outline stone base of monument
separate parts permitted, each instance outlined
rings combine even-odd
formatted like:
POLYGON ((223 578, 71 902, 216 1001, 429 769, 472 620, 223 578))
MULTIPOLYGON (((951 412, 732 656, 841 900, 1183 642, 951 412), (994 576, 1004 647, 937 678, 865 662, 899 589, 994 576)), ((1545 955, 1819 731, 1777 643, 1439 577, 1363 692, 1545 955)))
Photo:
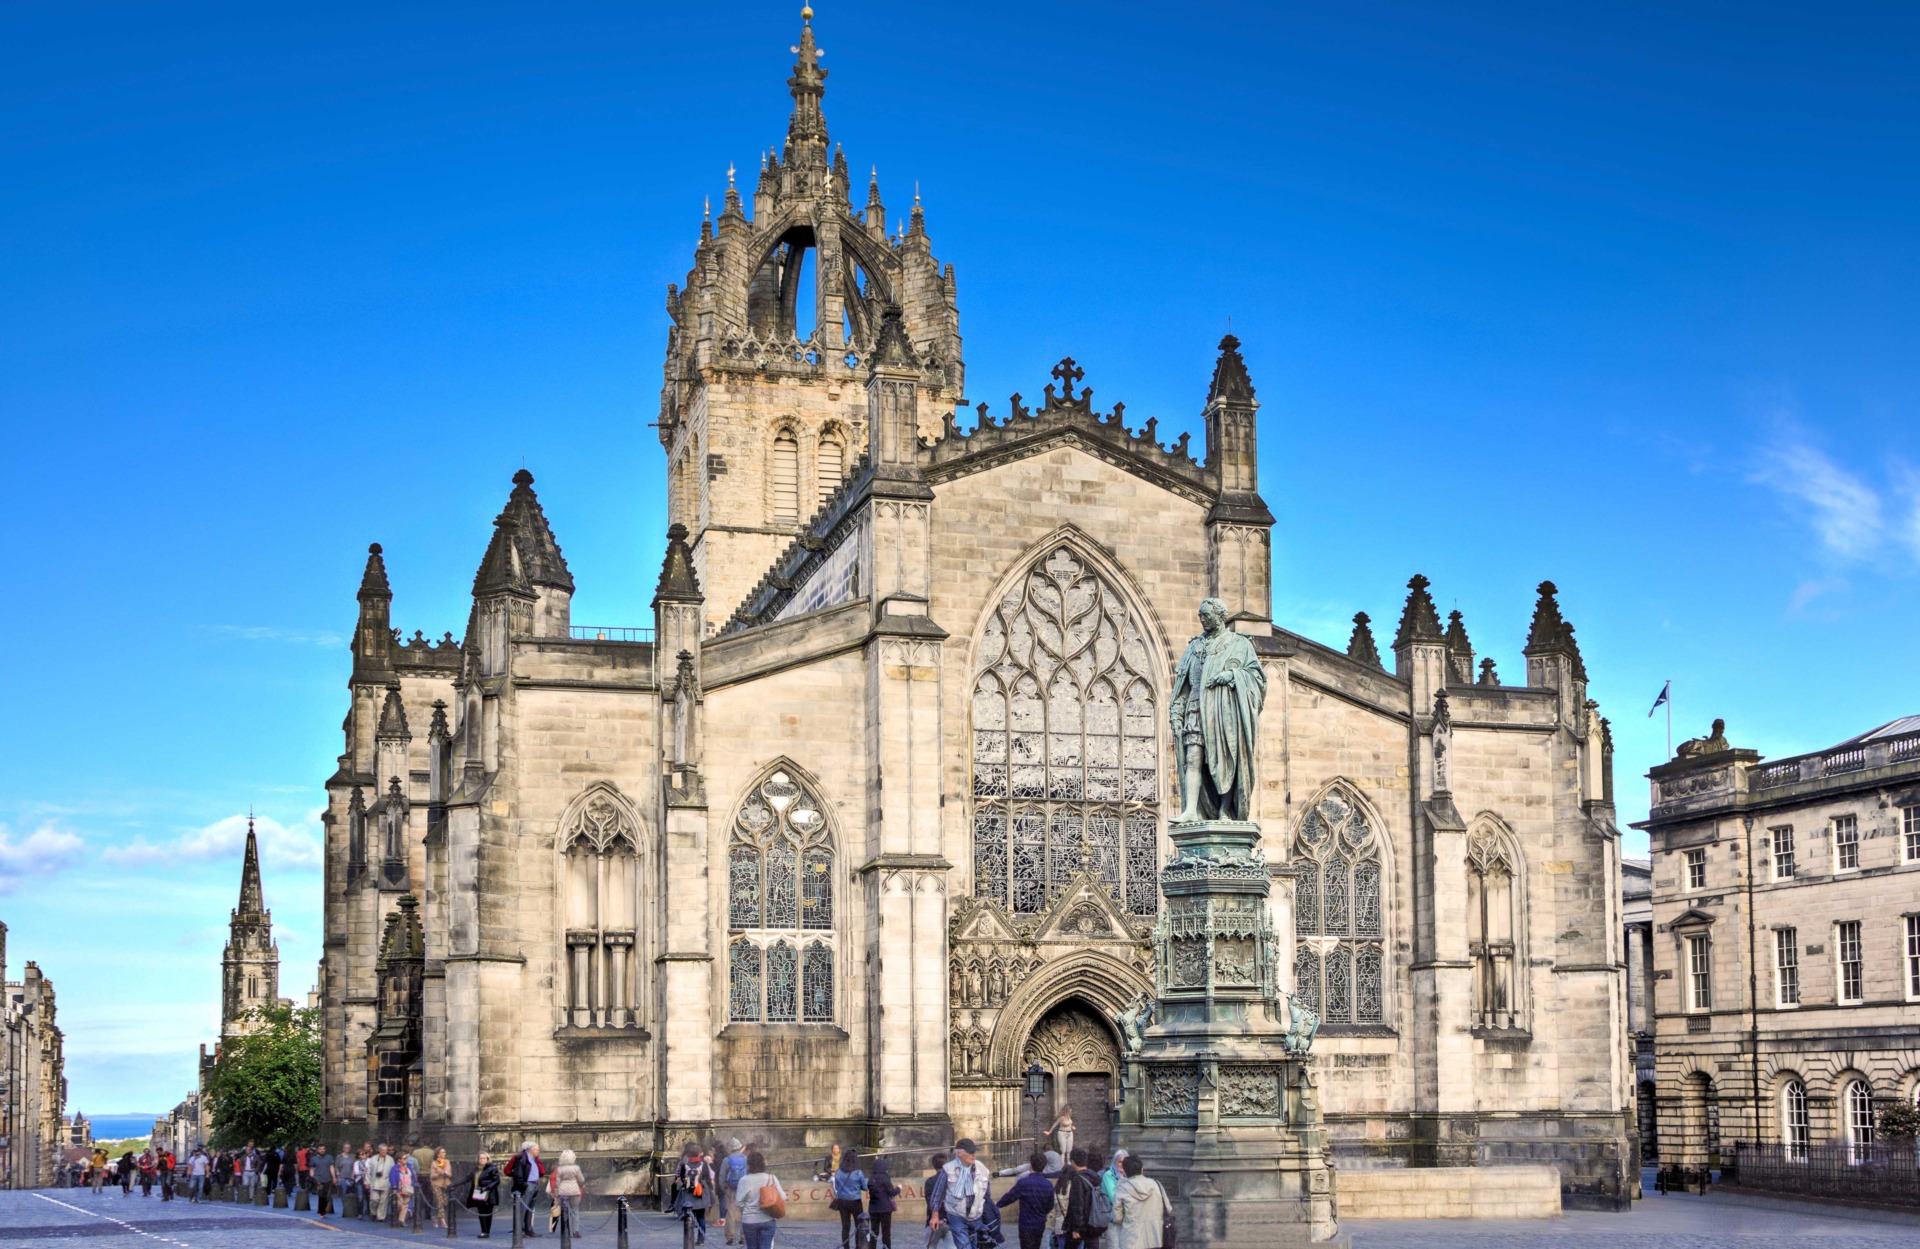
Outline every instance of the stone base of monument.
POLYGON ((1274 930, 1268 909, 1270 871, 1258 850, 1259 826, 1245 821, 1206 820, 1174 823, 1168 834, 1177 851, 1160 873, 1163 908, 1155 931, 1156 989, 1149 1022, 1135 1015, 1122 1022, 1130 1040, 1120 1144, 1140 1154, 1148 1174, 1167 1188, 1184 1249, 1282 1249, 1340 1239, 1334 1179, 1309 1056, 1311 1030, 1293 1029, 1276 983, 1274 930))

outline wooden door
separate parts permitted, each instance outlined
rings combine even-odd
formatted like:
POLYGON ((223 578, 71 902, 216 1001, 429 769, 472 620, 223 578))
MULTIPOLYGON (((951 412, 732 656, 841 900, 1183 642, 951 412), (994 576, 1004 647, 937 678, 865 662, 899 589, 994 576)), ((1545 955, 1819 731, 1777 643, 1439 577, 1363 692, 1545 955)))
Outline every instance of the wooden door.
POLYGON ((1076 1128, 1075 1147, 1107 1151, 1110 1144, 1110 1121, 1109 1092, 1112 1078, 1104 1073, 1074 1073, 1068 1075, 1066 1083, 1067 1104, 1072 1110, 1076 1128))

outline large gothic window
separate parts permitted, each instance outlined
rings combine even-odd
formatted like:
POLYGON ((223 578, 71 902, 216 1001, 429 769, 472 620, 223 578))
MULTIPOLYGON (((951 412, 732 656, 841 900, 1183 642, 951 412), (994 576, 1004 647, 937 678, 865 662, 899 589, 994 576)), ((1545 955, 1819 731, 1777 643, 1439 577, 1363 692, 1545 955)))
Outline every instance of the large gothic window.
POLYGON ((1523 1026, 1520 997, 1523 978, 1518 974, 1517 933, 1522 932, 1518 859, 1499 829, 1483 822, 1475 827, 1468 840, 1467 861, 1469 952, 1475 966, 1473 1027, 1489 1029, 1511 1029, 1523 1026))
POLYGON ((1158 719, 1152 685, 1153 659, 1144 631, 1116 590, 1091 571, 1069 547, 1061 546, 1034 566, 993 611, 982 637, 972 704, 974 890, 1020 914, 1041 911, 1080 873, 1092 870, 1127 912, 1145 915, 1157 911, 1157 837, 1160 795, 1158 719))
POLYGON ((729 1018, 735 1022, 833 1023, 835 1015, 834 853, 821 803, 787 771, 774 771, 751 792, 735 820, 728 850, 729 1018))
POLYGON ((1328 1024, 1378 1025, 1385 1021, 1385 978, 1381 835, 1354 794, 1335 786, 1308 811, 1297 831, 1292 855, 1295 872, 1295 995, 1328 1024))
POLYGON ((638 898, 638 835, 628 811, 607 792, 594 793, 572 813, 562 830, 564 911, 565 915, 567 1023, 574 1027, 627 1027, 639 1024, 634 985, 638 898))

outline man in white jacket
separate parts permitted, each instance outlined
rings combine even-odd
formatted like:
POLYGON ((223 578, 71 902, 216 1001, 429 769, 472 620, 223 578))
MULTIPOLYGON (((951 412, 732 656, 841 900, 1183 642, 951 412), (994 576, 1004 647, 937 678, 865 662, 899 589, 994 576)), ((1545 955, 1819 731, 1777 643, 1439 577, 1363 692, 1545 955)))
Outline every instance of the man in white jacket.
POLYGON ((941 1191, 930 1226, 946 1225, 953 1242, 953 1249, 976 1249, 976 1237, 990 1194, 991 1175, 986 1165, 977 1160, 975 1142, 968 1138, 963 1138, 954 1145, 954 1156, 942 1169, 935 1181, 941 1191))

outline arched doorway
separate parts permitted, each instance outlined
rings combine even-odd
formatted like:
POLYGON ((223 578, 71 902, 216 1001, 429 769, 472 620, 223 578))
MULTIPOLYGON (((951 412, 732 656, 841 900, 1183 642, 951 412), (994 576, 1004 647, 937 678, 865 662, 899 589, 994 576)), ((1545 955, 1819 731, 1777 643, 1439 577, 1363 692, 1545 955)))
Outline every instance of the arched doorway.
POLYGON ((1112 1121, 1120 1074, 1120 1051, 1111 1025, 1091 1006, 1079 998, 1070 998, 1053 1007, 1034 1027, 1022 1047, 1021 1069, 1037 1061, 1047 1074, 1044 1095, 1037 1101, 1023 1098, 1021 1138, 1036 1141, 1054 1122, 1061 1111, 1071 1107, 1075 1124, 1075 1145, 1106 1150, 1110 1143, 1112 1121))

